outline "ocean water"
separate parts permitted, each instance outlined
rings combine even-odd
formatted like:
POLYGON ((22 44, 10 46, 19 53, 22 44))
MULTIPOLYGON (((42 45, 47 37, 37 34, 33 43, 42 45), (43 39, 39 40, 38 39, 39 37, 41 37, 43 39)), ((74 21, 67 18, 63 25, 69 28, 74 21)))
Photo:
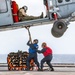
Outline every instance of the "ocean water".
MULTIPOLYGON (((75 63, 75 54, 53 54, 53 58, 51 62, 54 63, 75 63)), ((39 60, 41 60, 43 56, 41 54, 39 57, 39 60)))
MULTIPOLYGON (((75 63, 75 54, 55 54, 54 53, 53 58, 51 62, 54 63, 75 63)), ((7 63, 7 54, 0 54, 0 63, 7 63)), ((43 57, 42 53, 41 55, 40 53, 38 56, 39 63, 43 57)))

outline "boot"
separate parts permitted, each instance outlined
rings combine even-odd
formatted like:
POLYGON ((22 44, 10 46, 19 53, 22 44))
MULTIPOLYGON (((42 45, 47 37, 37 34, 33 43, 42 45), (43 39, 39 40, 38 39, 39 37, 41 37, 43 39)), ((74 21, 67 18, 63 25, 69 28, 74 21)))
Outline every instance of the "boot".
POLYGON ((24 70, 26 71, 30 71, 30 68, 28 67, 24 70))
POLYGON ((50 71, 54 71, 54 69, 52 67, 50 71))
POLYGON ((47 15, 44 17, 47 18, 47 15))
POLYGON ((43 69, 38 68, 37 72, 38 71, 43 71, 43 69))
POLYGON ((25 70, 26 71, 30 71, 27 67, 25 70))
POLYGON ((40 18, 43 18, 43 11, 40 16, 40 18))

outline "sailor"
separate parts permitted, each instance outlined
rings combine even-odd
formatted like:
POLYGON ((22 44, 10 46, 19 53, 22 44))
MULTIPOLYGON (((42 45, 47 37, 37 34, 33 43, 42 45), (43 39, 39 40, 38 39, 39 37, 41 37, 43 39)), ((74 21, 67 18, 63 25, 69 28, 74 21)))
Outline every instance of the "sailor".
POLYGON ((44 57, 41 61, 41 69, 39 70, 43 71, 43 64, 46 62, 50 68, 52 72, 53 71, 54 71, 53 67, 51 63, 52 57, 52 49, 49 47, 47 45, 44 41, 42 44, 42 50, 40 50, 42 51, 38 50, 37 49, 38 53, 42 53, 44 56, 44 57))
POLYGON ((22 21, 32 20, 37 19, 43 18, 43 11, 40 16, 30 16, 26 14, 28 7, 27 6, 23 6, 23 7, 19 9, 18 14, 19 20, 22 21))
POLYGON ((27 42, 27 44, 29 47, 29 55, 27 61, 27 69, 25 70, 30 70, 30 63, 31 59, 33 59, 39 70, 39 63, 37 57, 37 53, 38 45, 38 41, 39 40, 35 39, 34 39, 32 44, 30 40, 27 42))

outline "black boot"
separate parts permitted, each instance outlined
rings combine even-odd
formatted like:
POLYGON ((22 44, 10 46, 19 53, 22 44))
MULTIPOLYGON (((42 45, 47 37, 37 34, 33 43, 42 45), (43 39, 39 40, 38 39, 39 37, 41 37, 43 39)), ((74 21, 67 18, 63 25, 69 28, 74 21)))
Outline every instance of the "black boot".
POLYGON ((30 69, 26 68, 25 71, 30 71, 30 69))
POLYGON ((43 11, 40 16, 40 18, 43 18, 43 11))
POLYGON ((54 71, 54 69, 52 67, 50 71, 54 71))
POLYGON ((38 68, 38 71, 43 71, 43 69, 38 68))

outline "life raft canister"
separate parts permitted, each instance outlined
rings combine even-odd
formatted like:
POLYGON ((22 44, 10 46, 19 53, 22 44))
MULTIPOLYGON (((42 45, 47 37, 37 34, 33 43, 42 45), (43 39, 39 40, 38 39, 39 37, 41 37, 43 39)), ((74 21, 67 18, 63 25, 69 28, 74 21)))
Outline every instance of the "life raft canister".
POLYGON ((43 54, 44 56, 48 56, 48 55, 52 54, 52 49, 48 47, 45 47, 46 49, 45 53, 44 51, 43 54))
POLYGON ((18 6, 15 1, 12 1, 12 6, 11 4, 12 9, 13 17, 14 22, 19 22, 19 18, 17 12, 18 14, 18 6))

